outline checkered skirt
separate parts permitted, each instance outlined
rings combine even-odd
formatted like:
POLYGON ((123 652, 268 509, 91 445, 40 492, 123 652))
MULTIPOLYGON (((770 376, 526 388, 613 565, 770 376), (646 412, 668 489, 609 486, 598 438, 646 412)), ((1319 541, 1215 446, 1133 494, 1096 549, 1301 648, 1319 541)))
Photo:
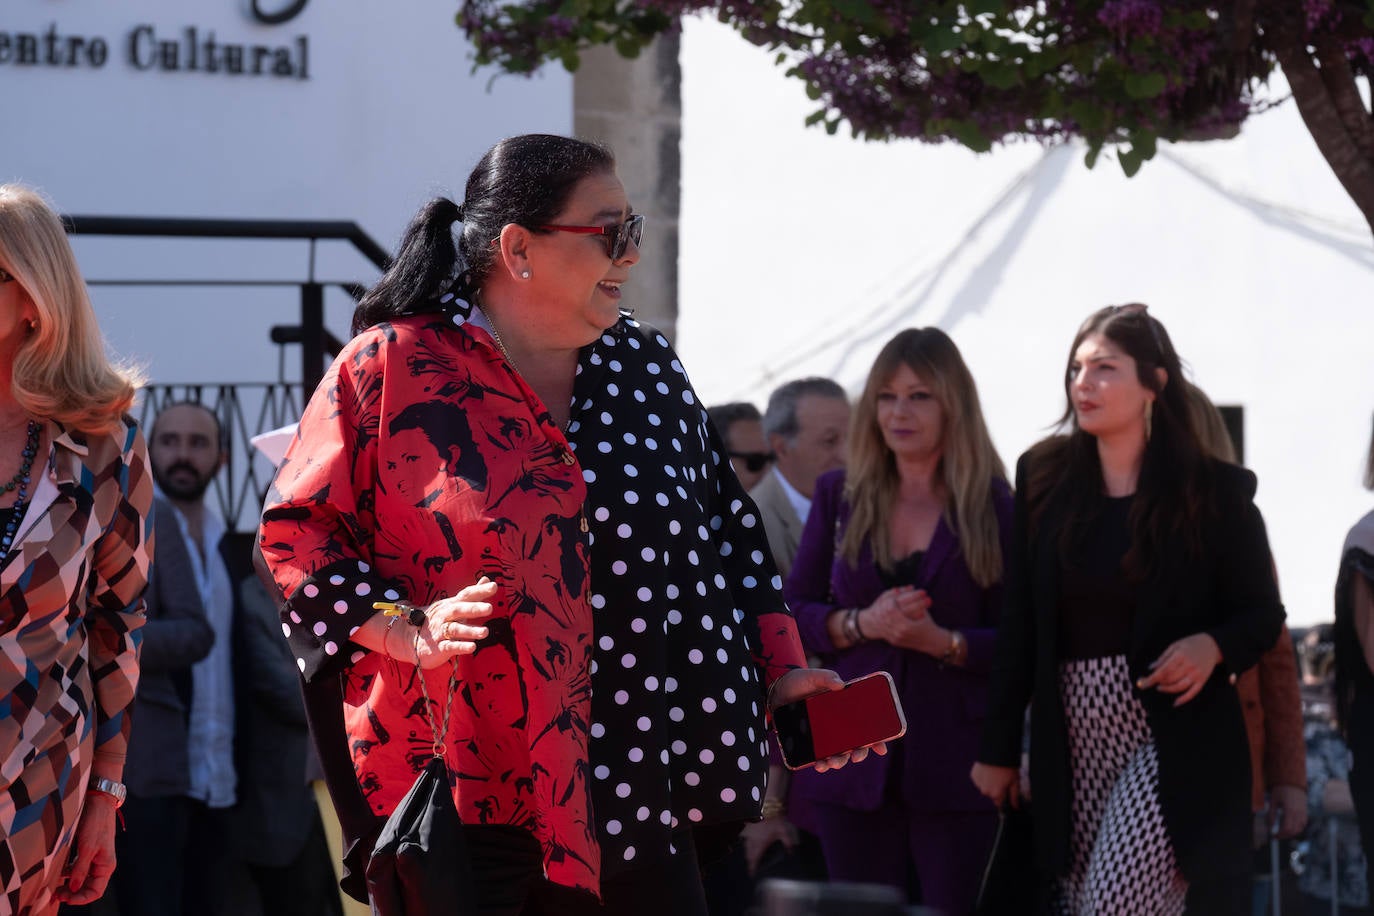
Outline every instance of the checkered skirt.
POLYGON ((1145 711, 1133 693, 1125 655, 1064 662, 1059 667, 1059 691, 1068 729, 1073 786, 1071 868, 1058 884, 1054 911, 1061 916, 1172 916, 1183 913, 1187 886, 1179 870, 1163 820, 1158 791, 1158 758, 1145 711))

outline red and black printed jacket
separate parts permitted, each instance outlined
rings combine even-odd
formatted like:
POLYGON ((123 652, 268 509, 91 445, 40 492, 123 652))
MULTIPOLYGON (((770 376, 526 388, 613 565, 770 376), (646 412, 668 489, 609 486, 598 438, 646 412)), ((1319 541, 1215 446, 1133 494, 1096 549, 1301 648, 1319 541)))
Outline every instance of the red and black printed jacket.
MULTIPOLYGON (((550 880, 595 891, 606 873, 666 855, 675 829, 757 816, 767 764, 763 727, 763 687, 804 660, 755 509, 736 480, 680 365, 662 334, 625 318, 582 352, 567 436, 470 315, 460 300, 445 312, 409 317, 372 327, 347 344, 312 399, 263 511, 262 549, 287 600, 282 623, 306 679, 346 671, 346 722, 356 774, 374 812, 390 812, 429 757, 432 744, 415 669, 350 643, 351 632, 374 614, 372 601, 400 598, 423 605, 485 577, 501 584, 487 640, 457 664, 460 682, 445 741, 459 812, 466 822, 520 825, 539 837, 550 880)), ((449 672, 443 667, 426 674, 429 697, 444 697, 449 672)))

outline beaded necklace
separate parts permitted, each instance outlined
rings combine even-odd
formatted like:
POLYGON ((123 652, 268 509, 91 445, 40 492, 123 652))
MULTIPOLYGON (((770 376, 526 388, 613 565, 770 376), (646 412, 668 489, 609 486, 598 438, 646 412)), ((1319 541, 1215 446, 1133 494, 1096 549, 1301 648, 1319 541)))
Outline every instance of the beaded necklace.
POLYGON ((13 507, 13 511, 3 533, 0 537, 0 565, 3 565, 13 543, 28 500, 28 492, 34 460, 37 453, 41 427, 37 421, 30 419, 27 426, 27 439, 22 454, 21 467, 11 480, 0 486, 0 495, 17 489, 17 497, 13 507))
POLYGON ((518 374, 519 370, 504 343, 495 325, 487 315, 483 309, 481 312, 491 330, 491 335, 503 357, 518 374))
MULTIPOLYGON (((519 370, 504 343, 495 325, 485 311, 478 308, 485 319, 487 324, 490 328, 491 335, 499 350, 507 362, 518 374, 519 370)), ((571 413, 561 427, 565 435, 570 431, 572 418, 571 413)))

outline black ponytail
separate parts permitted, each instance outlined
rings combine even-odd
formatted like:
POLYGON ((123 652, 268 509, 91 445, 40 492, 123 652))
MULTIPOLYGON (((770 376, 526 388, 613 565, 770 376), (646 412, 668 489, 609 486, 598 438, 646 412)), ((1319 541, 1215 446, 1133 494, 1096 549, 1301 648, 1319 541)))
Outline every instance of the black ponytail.
POLYGON ((448 198, 440 197, 427 202, 405 230, 398 255, 377 284, 364 295, 354 312, 351 331, 354 335, 379 322, 429 309, 450 284, 458 271, 458 255, 452 227, 461 217, 463 209, 448 198))
POLYGON ((379 322, 409 314, 439 310, 438 298, 451 289, 464 299, 481 284, 497 262, 497 249, 492 243, 509 223, 533 228, 556 221, 580 181, 589 176, 614 170, 614 157, 609 149, 598 144, 555 135, 531 134, 504 139, 487 151, 468 176, 462 206, 442 197, 432 200, 420 211, 405 232, 398 257, 380 280, 361 300, 352 318, 353 335, 379 322), (462 221, 462 236, 455 246, 453 223, 462 221))

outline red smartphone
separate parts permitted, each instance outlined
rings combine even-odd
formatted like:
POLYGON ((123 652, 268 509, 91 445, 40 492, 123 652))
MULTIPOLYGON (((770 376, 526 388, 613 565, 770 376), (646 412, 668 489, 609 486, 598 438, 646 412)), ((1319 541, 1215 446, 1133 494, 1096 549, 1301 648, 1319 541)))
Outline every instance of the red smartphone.
POLYGON ((814 765, 819 760, 900 738, 906 731, 906 721, 891 677, 885 670, 848 681, 842 689, 823 692, 779 707, 773 711, 773 721, 784 763, 792 771, 814 765))

